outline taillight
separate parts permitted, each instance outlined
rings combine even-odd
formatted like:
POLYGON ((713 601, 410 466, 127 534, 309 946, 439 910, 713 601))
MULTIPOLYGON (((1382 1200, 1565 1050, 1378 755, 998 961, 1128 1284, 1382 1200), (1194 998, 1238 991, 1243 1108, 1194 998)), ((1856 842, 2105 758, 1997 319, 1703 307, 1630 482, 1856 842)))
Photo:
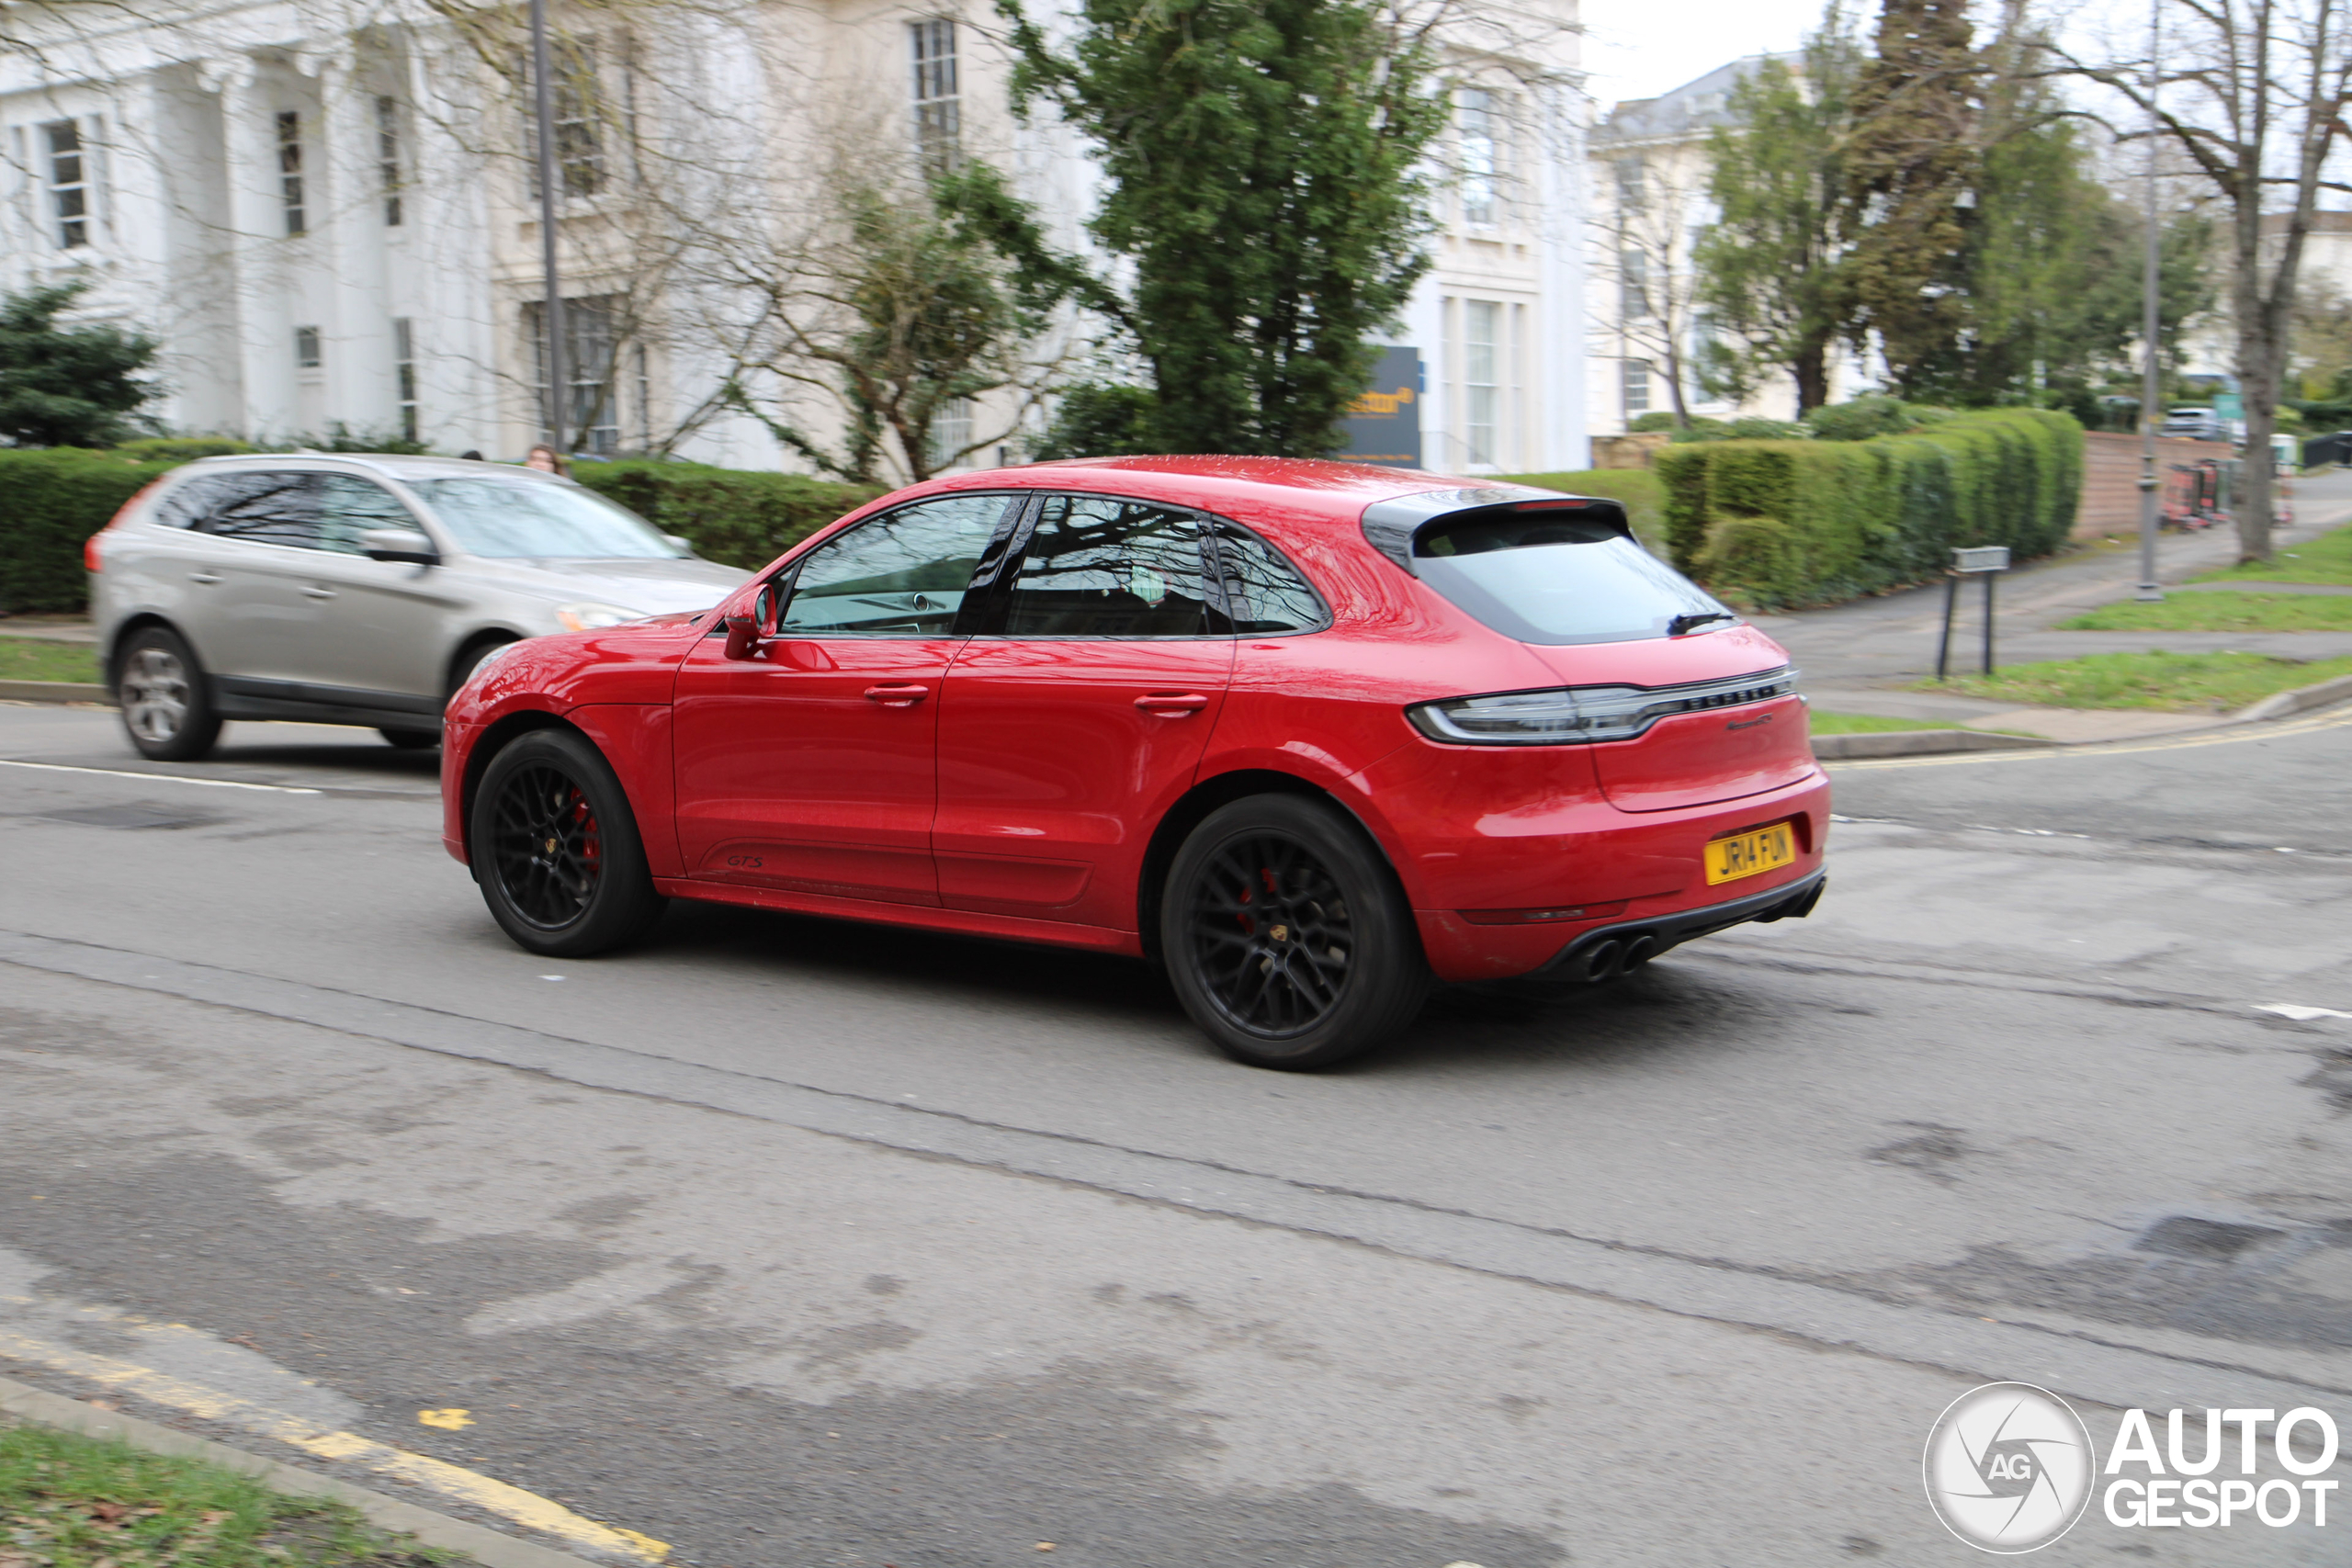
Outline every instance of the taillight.
POLYGON ((1604 742, 1637 738, 1659 719, 1675 715, 1771 700, 1793 693, 1798 673, 1792 668, 1683 686, 1653 689, 1626 686, 1577 687, 1474 696, 1414 705, 1406 710, 1409 721, 1432 739, 1458 744, 1516 745, 1604 742))
POLYGON ((119 508, 105 527, 86 540, 83 555, 85 570, 94 574, 101 571, 103 564, 102 540, 105 535, 122 525, 154 490, 164 481, 160 476, 144 486, 119 508))

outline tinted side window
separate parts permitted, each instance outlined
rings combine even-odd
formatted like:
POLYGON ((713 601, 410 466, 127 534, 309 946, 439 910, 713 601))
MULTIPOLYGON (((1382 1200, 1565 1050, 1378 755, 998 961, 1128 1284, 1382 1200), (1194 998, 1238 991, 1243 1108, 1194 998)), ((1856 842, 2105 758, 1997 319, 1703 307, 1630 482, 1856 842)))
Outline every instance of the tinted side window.
POLYGON ((319 474, 300 472, 256 472, 217 476, 223 491, 199 525, 206 533, 254 542, 310 548, 321 548, 319 474))
POLYGON ((1318 630, 1329 626, 1329 616, 1318 595, 1294 566, 1274 547, 1236 525, 1218 524, 1216 528, 1216 548, 1227 581, 1237 629, 1244 635, 1268 635, 1318 630))
POLYGON ((154 525, 174 528, 187 528, 198 525, 222 500, 235 492, 231 477, 198 475, 177 484, 160 498, 149 516, 154 525))
POLYGON ((1200 525, 1192 514, 1148 503, 1080 496, 1047 495, 1011 588, 1004 632, 1010 636, 1200 636, 1211 633, 1200 525))
POLYGON ((344 474, 322 474, 320 526, 320 547, 344 553, 360 554, 359 536, 368 530, 382 528, 418 529, 417 522, 404 505, 387 490, 372 480, 344 474))
POLYGON ((976 567, 1009 503, 1005 495, 944 496, 906 507, 860 525, 804 557, 794 570, 794 587, 779 626, 782 635, 905 637, 950 635, 976 567))

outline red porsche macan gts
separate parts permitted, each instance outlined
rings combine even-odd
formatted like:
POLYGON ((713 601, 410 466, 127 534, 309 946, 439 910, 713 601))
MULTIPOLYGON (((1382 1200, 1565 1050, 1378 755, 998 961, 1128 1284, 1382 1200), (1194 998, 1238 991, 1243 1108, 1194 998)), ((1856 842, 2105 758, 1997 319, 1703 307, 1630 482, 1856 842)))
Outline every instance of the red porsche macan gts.
POLYGON ((445 838, 512 939, 536 953, 584 956, 635 938, 673 896, 1143 955, 1162 964, 1189 1015, 1232 1057, 1268 1067, 1317 1068, 1357 1053, 1409 1021, 1431 981, 1612 979, 1679 942, 1741 922, 1806 915, 1821 894, 1828 796, 1785 652, 1635 543, 1619 502, 1406 471, 1309 461, 1179 457, 1057 463, 934 479, 871 503, 797 547, 716 609, 517 643, 480 668, 450 705, 444 739, 445 838))

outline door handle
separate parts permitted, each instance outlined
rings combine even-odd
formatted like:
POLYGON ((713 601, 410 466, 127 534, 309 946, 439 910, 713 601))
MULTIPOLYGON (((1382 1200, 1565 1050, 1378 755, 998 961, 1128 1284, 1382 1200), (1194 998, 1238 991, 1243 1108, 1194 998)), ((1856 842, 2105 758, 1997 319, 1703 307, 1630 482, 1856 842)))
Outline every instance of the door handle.
POLYGON ((1135 698, 1134 706, 1156 716, 1179 717, 1204 710, 1210 700, 1204 695, 1197 694, 1155 694, 1135 698))
POLYGON ((197 583, 207 585, 216 584, 223 580, 221 575, 204 571, 192 571, 188 575, 190 581, 197 583))
POLYGON ((865 694, 867 699, 888 706, 908 708, 929 695, 929 686, 914 683, 884 683, 865 688, 865 694))
POLYGON ((305 585, 301 591, 305 596, 319 600, 329 600, 337 596, 336 591, 317 585, 305 585))

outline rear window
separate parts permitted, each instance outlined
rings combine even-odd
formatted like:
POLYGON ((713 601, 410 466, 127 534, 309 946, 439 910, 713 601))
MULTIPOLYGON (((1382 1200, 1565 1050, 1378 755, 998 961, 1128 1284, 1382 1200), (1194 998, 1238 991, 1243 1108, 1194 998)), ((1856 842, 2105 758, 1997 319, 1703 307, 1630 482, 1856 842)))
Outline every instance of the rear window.
POLYGON ((1411 570, 1436 592, 1490 628, 1524 643, 1563 645, 1661 637, 1704 626, 1731 626, 1736 619, 1724 605, 1631 539, 1607 516, 1582 517, 1549 512, 1488 511, 1438 518, 1420 526, 1412 536, 1411 570))

